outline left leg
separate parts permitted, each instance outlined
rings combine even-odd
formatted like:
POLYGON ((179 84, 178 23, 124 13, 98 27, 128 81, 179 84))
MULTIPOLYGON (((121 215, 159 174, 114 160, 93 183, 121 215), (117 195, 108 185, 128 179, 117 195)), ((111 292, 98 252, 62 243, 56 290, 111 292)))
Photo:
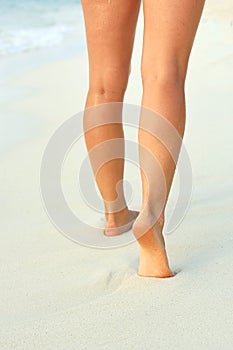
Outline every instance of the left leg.
POLYGON ((89 63, 89 88, 85 106, 84 123, 85 139, 96 181, 104 202, 105 208, 105 216, 107 220, 107 226, 105 230, 105 235, 113 235, 120 234, 130 229, 138 213, 138 212, 128 209, 123 190, 124 154, 124 136, 121 117, 121 112, 122 104, 127 86, 132 52, 140 4, 140 0, 120 0, 108 2, 105 0, 82 0, 82 5, 84 14, 89 63), (108 157, 109 146, 107 141, 116 141, 118 144, 109 148, 116 148, 118 153, 118 157, 108 157), (93 153, 91 152, 98 146, 103 146, 100 152, 93 153), (120 102, 117 109, 112 102, 120 102), (104 124, 103 119, 106 123, 106 119, 111 119, 111 122, 104 124), (102 104, 104 108, 93 107, 102 104))

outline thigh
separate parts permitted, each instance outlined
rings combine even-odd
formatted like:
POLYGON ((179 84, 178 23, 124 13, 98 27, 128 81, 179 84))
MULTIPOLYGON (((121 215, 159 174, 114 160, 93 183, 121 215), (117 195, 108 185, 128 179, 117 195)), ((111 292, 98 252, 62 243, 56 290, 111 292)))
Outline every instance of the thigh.
POLYGON ((148 76, 149 74, 161 72, 166 69, 172 71, 169 73, 178 73, 184 77, 185 77, 189 58, 196 32, 200 19, 204 5, 205 0, 144 0, 143 4, 144 20, 144 34, 143 41, 142 66, 141 65, 143 75, 148 76), (179 72, 171 72, 175 69, 179 69, 179 72))
POLYGON ((109 72, 113 76, 115 71, 119 79, 120 74, 125 72, 129 73, 131 57, 135 33, 136 26, 140 5, 140 0, 82 0, 82 6, 84 15, 89 62, 89 68, 90 80, 95 79, 99 79, 109 72))

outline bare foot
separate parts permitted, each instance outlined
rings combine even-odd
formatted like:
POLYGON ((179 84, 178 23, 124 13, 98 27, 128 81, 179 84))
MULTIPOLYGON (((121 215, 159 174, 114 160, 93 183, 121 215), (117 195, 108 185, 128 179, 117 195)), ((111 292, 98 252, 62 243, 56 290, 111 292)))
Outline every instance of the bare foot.
POLYGON ((138 271, 138 276, 144 277, 165 278, 172 277, 174 276, 168 265, 167 257, 165 249, 160 249, 154 250, 144 249, 140 248, 140 261, 138 271))
POLYGON ((155 225, 151 226, 151 224, 153 221, 150 215, 143 213, 143 218, 140 213, 138 217, 133 226, 133 232, 136 237, 138 242, 140 246, 140 261, 138 271, 138 276, 147 277, 152 277, 165 278, 175 276, 170 269, 166 252, 165 247, 165 242, 162 233, 164 222, 164 220, 162 216, 155 225), (143 234, 145 230, 145 221, 147 221, 147 226, 149 229, 143 234))
POLYGON ((137 216, 138 216, 139 212, 137 211, 128 210, 128 208, 126 208, 121 211, 117 213, 113 214, 106 214, 105 216, 107 221, 107 225, 105 229, 104 230, 104 235, 109 236, 114 236, 119 235, 130 230, 132 227, 137 216))

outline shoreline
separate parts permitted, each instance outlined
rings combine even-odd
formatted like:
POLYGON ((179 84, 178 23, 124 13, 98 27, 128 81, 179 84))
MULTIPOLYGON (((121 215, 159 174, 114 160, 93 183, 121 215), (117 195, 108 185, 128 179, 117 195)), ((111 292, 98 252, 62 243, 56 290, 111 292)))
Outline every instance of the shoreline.
MULTIPOLYGON (((30 76, 40 77, 36 72, 40 72, 43 75, 45 71, 49 72, 49 68, 60 64, 61 70, 64 63, 68 70, 71 70, 72 62, 77 61, 77 66, 73 73, 78 75, 81 72, 77 68, 79 64, 85 68, 85 75, 81 74, 86 90, 87 88, 88 64, 87 48, 85 43, 82 49, 78 51, 74 38, 69 40, 69 50, 61 45, 55 47, 30 51, 7 56, 0 57, 1 66, 0 71, 1 79, 0 84, 2 92, 0 98, 0 104, 3 112, 0 118, 5 129, 4 133, 6 136, 6 131, 10 132, 11 125, 18 122, 18 116, 11 114, 9 123, 9 118, 4 116, 8 114, 6 105, 11 103, 12 98, 17 104, 20 99, 24 100, 32 95, 38 94, 43 85, 40 78, 38 80, 38 92, 36 87, 29 86, 23 87, 25 81, 30 80, 30 76)), ((188 75, 192 76, 194 71, 199 74, 200 65, 204 66, 208 69, 209 64, 214 65, 221 64, 221 60, 231 60, 233 41, 233 16, 229 11, 233 5, 226 1, 221 13, 219 10, 219 5, 216 0, 210 5, 206 3, 194 44, 190 60, 191 69, 188 69, 186 86, 192 83, 188 75), (209 52, 208 55, 204 54, 205 46, 208 39, 209 52), (214 39, 212 38, 216 25, 218 29, 214 39), (222 43, 222 32, 228 33, 222 43), (199 60, 199 66, 195 64, 195 60, 199 60), (211 55, 213 55, 216 61, 211 60, 211 55), (202 36, 198 37, 201 30, 202 36), (217 40, 218 46, 214 45, 217 40), (218 50, 222 45, 222 50, 218 50)), ((136 54, 141 50, 143 30, 143 18, 142 11, 140 11, 132 60, 132 69, 129 80, 129 85, 126 92, 125 102, 139 104, 142 89, 139 72, 140 60, 140 55, 136 54), (134 80, 134 90, 131 83, 133 79, 134 80)), ((28 120, 29 127, 25 133, 23 129, 20 129, 20 138, 15 134, 11 139, 10 144, 14 139, 18 139, 17 144, 32 132, 36 133, 36 129, 40 129, 43 126, 33 118, 28 120)), ((5 146, 4 142, 9 144, 9 141, 4 141, 2 136, 0 143, 2 156, 4 152, 3 148, 8 149, 10 145, 5 146)), ((76 108, 80 110, 83 102, 79 100, 76 108)), ((22 123, 28 121, 23 115, 22 123)), ((45 91, 47 82, 45 78, 44 85, 45 91)), ((75 78, 70 75, 71 81, 75 78)), ((76 80, 76 86, 80 89, 76 80)), ((82 95, 83 101, 86 97, 82 95)))

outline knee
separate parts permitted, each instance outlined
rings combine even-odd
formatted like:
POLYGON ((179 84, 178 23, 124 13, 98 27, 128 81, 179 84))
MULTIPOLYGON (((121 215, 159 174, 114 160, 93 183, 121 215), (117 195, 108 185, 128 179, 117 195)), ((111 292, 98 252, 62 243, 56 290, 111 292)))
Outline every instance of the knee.
POLYGON ((104 100, 117 100, 123 98, 127 87, 128 81, 129 72, 124 71, 123 69, 113 68, 105 68, 104 71, 93 72, 95 73, 90 72, 90 78, 89 93, 90 93, 104 100))
POLYGON ((152 90, 154 86, 158 87, 163 90, 183 89, 185 83, 186 71, 176 61, 168 63, 167 64, 165 60, 163 63, 147 65, 141 65, 141 76, 143 88, 144 89, 152 90))

